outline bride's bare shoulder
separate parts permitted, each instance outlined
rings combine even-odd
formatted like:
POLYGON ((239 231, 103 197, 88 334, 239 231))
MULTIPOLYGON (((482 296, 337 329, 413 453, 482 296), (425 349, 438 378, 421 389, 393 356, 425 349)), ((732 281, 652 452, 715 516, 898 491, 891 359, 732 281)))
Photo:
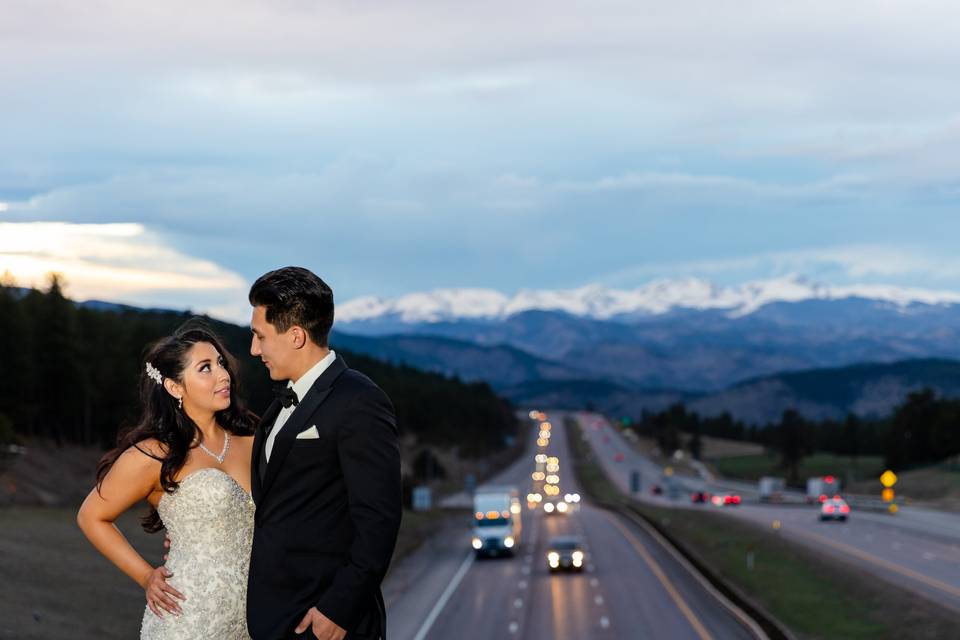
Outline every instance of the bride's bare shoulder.
POLYGON ((153 438, 149 438, 139 441, 128 448, 125 454, 136 455, 141 455, 156 461, 163 461, 166 457, 168 453, 168 449, 166 445, 158 440, 153 438))

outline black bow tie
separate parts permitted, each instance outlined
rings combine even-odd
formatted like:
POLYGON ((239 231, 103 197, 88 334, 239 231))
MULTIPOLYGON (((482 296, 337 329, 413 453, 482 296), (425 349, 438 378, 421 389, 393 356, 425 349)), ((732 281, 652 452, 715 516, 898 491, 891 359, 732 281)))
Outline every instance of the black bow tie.
POLYGON ((299 401, 297 395, 291 387, 284 385, 274 387, 274 392, 276 396, 277 400, 281 402, 284 408, 288 408, 291 406, 298 406, 299 401))

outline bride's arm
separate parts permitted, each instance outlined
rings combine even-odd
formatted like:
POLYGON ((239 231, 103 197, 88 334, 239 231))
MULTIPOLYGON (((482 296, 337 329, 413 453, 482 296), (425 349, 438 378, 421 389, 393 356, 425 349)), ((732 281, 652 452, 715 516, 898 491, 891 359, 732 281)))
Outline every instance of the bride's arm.
POLYGON ((185 598, 164 581, 171 574, 163 567, 153 568, 130 544, 114 523, 119 516, 159 488, 160 462, 131 447, 118 458, 104 478, 99 490, 93 489, 82 504, 77 516, 77 524, 96 549, 146 591, 147 601, 154 613, 161 615, 157 607, 161 606, 172 613, 180 613, 180 608, 171 596, 185 598))

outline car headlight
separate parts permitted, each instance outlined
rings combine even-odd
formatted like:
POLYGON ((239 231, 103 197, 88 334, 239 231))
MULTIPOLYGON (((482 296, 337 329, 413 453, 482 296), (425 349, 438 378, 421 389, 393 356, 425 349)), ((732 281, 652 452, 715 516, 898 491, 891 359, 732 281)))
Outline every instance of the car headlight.
POLYGON ((483 544, 479 537, 473 537, 472 541, 472 545, 475 550, 479 550, 482 548, 483 544))
POLYGON ((511 548, 514 546, 515 542, 514 538, 511 536, 507 536, 506 538, 505 536, 503 543, 506 548, 511 548))
POLYGON ((544 511, 548 513, 549 513, 553 512, 555 507, 553 503, 548 502, 544 504, 544 511))
POLYGON ((556 508, 559 512, 563 513, 567 511, 568 507, 567 503, 565 502, 561 502, 557 504, 556 508))
POLYGON ((548 561, 552 564, 560 563, 559 562, 560 555, 556 552, 549 552, 547 555, 548 561))
POLYGON ((580 551, 574 551, 572 554, 572 558, 575 563, 578 562, 582 562, 584 556, 582 552, 580 551))

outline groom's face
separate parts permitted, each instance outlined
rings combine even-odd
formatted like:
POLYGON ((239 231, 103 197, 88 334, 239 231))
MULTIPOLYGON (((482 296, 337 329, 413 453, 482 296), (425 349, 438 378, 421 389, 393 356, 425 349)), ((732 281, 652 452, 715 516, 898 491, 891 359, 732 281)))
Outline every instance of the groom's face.
POLYGON ((267 368, 271 379, 277 381, 281 381, 291 379, 290 365, 295 354, 295 343, 290 331, 278 333, 275 326, 266 321, 266 307, 258 306, 253 309, 251 324, 252 337, 250 352, 254 357, 259 357, 267 368))

